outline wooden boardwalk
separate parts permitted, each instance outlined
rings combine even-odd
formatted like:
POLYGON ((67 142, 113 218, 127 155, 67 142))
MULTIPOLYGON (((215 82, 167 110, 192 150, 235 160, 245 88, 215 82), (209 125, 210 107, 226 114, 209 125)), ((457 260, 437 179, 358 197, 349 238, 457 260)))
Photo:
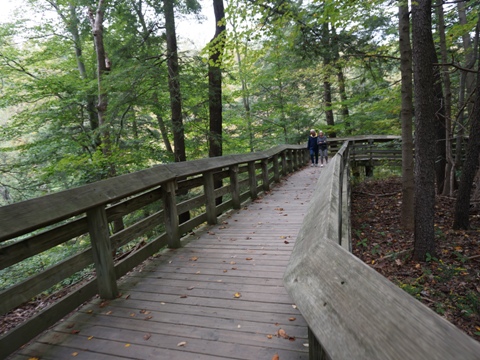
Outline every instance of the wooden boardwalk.
POLYGON ((307 325, 282 285, 282 277, 317 181, 321 168, 308 167, 286 178, 267 195, 221 218, 218 225, 205 227, 188 237, 183 248, 162 252, 123 278, 119 283, 121 297, 108 302, 95 299, 14 354, 9 359, 166 359, 170 360, 211 359, 273 359, 277 353, 279 360, 308 359, 307 325))

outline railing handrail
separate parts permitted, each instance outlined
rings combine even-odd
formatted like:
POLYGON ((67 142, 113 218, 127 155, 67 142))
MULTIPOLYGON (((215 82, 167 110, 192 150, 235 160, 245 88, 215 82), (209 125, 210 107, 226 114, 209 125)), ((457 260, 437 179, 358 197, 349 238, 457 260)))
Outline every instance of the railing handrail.
POLYGON ((321 174, 284 275, 284 284, 309 326, 310 359, 446 359, 478 360, 480 356, 480 344, 395 285, 350 253, 347 246, 340 246, 345 229, 345 223, 339 218, 349 214, 349 203, 338 194, 350 193, 337 187, 345 185, 340 176, 348 176, 348 150, 347 141, 321 174))
POLYGON ((71 189, 0 207, 0 242, 29 232, 35 229, 49 225, 82 213, 91 208, 110 203, 153 188, 171 180, 241 163, 265 159, 288 149, 304 149, 303 145, 280 145, 266 151, 231 155, 213 158, 208 158, 176 163, 158 165, 151 168, 107 179, 71 189), (31 216, 34 212, 35 216, 31 216))

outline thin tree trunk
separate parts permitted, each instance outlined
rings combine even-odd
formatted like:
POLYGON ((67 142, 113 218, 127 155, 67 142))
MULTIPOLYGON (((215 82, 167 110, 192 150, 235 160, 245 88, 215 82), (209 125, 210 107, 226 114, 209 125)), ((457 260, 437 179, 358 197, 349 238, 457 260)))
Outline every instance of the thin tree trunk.
MULTIPOLYGON (((452 177, 452 171, 454 171, 451 142, 451 85, 448 67, 444 66, 442 69, 443 81, 445 92, 445 145, 446 161, 443 191, 443 195, 449 195, 453 185, 450 180, 452 177)), ((437 0, 437 8, 438 30, 440 37, 440 46, 442 63, 446 64, 448 61, 446 41, 443 5, 443 0, 437 0)))
MULTIPOLYGON (((330 78, 331 57, 329 24, 328 22, 324 22, 322 28, 322 32, 323 36, 322 38, 324 74, 323 76, 324 100, 325 113, 326 117, 326 121, 327 125, 332 126, 335 124, 332 106, 332 94, 330 78)), ((336 133, 332 130, 328 134, 330 138, 336 137, 336 133)))
MULTIPOLYGON (((172 126, 174 137, 174 156, 175 162, 181 162, 186 161, 186 155, 182 109, 182 101, 179 76, 180 74, 179 70, 175 24, 173 0, 163 0, 164 8, 167 47, 168 85, 169 83, 170 100, 172 119, 172 126)), ((190 219, 190 214, 188 211, 179 215, 179 223, 184 223, 190 219)), ((179 192, 178 195, 188 195, 188 191, 179 192)))
MULTIPOLYGON (((463 165, 455 207, 454 221, 453 228, 456 229, 469 229, 470 225, 469 218, 470 199, 473 182, 479 162, 480 148, 480 62, 478 65, 476 91, 475 101, 471 118, 472 119, 470 128, 469 139, 467 145, 466 159, 463 165)), ((477 38, 480 26, 480 13, 479 15, 477 25, 477 38)), ((480 46, 479 48, 479 59, 480 57, 480 46)))
POLYGON ((418 0, 412 3, 413 62, 417 65, 414 67, 415 119, 416 136, 415 141, 415 199, 414 216, 415 222, 413 258, 418 261, 425 261, 427 254, 435 256, 434 221, 435 189, 435 138, 431 135, 435 133, 434 109, 432 105, 434 100, 433 89, 433 71, 432 54, 435 50, 431 30, 431 0, 418 0))
POLYGON ((404 229, 411 231, 414 229, 414 193, 413 148, 413 136, 412 131, 413 107, 412 96, 413 92, 412 71, 412 52, 410 38, 410 24, 408 2, 400 1, 399 8, 399 42, 401 61, 400 67, 402 80, 401 88, 402 100, 401 116, 402 130, 402 195, 401 222, 404 229))
POLYGON ((222 125, 223 121, 222 116, 222 76, 221 67, 222 59, 225 43, 224 31, 225 31, 224 19, 225 15, 224 10, 223 0, 213 0, 213 4, 215 16, 216 28, 215 34, 209 44, 209 52, 210 50, 208 75, 209 83, 209 116, 210 121, 209 128, 209 157, 222 156, 222 125))
POLYGON ((186 161, 186 156, 182 110, 182 101, 179 76, 179 70, 176 35, 175 30, 175 20, 174 15, 173 0, 163 0, 164 8, 167 48, 168 82, 169 86, 171 110, 172 116, 172 125, 174 137, 174 154, 175 162, 179 162, 186 161))

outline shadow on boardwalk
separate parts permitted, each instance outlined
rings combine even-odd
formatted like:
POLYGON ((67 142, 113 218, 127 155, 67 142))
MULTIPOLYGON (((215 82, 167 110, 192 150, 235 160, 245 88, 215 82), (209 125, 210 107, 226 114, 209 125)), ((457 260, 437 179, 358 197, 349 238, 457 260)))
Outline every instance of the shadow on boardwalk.
POLYGON ((166 359, 170 360, 181 359, 272 359, 276 353, 281 360, 294 359, 308 359, 307 325, 282 285, 282 277, 321 169, 308 167, 287 177, 267 195, 219 219, 219 225, 205 227, 186 238, 182 249, 164 251, 124 277, 119 283, 121 298, 107 302, 94 299, 8 359, 166 359))

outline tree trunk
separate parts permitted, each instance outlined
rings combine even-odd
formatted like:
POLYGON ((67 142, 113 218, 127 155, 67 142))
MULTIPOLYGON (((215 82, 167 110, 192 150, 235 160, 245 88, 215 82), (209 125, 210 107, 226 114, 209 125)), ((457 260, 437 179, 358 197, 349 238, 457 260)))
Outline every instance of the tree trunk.
POLYGON ((435 189, 435 138, 431 135, 436 133, 433 106, 433 73, 432 54, 435 50, 431 30, 431 0, 418 0, 412 3, 412 18, 413 62, 417 65, 414 67, 415 119, 416 136, 415 141, 415 198, 414 217, 415 221, 414 232, 414 249, 413 258, 418 261, 424 261, 427 254, 435 256, 434 221, 435 189))
MULTIPOLYGON (((172 119, 172 126, 174 137, 174 156, 175 162, 181 162, 186 161, 186 155, 182 109, 182 101, 179 76, 180 76, 178 60, 177 45, 174 13, 173 0, 163 0, 164 8, 167 50, 168 81, 170 96, 170 100, 172 119)), ((190 214, 188 211, 179 215, 179 224, 184 223, 190 219, 190 214)), ((178 195, 187 195, 188 191, 178 192, 178 195)))
POLYGON ((210 121, 209 128, 209 157, 222 156, 222 125, 223 121, 222 116, 222 76, 221 67, 222 59, 225 43, 224 31, 225 31, 224 19, 225 15, 224 10, 223 0, 213 0, 214 14, 215 12, 216 29, 215 34, 209 44, 209 52, 210 50, 208 75, 209 83, 209 117, 210 121))
POLYGON ((412 93, 413 95, 412 70, 412 52, 410 38, 410 24, 408 2, 400 1, 399 8, 399 42, 401 61, 400 69, 402 81, 401 85, 402 103, 401 113, 402 135, 402 195, 401 222, 404 229, 410 231, 414 231, 414 194, 413 147, 412 122, 413 112, 412 93))
POLYGON ((174 154, 175 162, 179 162, 186 161, 185 141, 184 136, 184 130, 182 112, 182 100, 180 88, 179 70, 176 35, 175 28, 175 20, 174 15, 173 0, 163 0, 164 8, 166 34, 167 48, 168 81, 169 87, 172 118, 172 125, 174 137, 174 154))
MULTIPOLYGON (((444 183, 442 191, 443 195, 447 195, 451 194, 453 184, 451 183, 452 175, 452 171, 454 171, 453 162, 451 142, 451 86, 448 66, 443 66, 442 69, 443 81, 445 92, 445 146, 446 162, 444 179, 444 183)), ((443 8, 443 0, 437 0, 437 8, 438 32, 440 36, 440 41, 441 57, 442 63, 446 64, 448 60, 445 31, 444 13, 443 8)))
MULTIPOLYGON (((469 219, 470 197, 474 178, 478 168, 480 151, 480 62, 478 65, 476 89, 475 104, 474 104, 468 142, 467 145, 466 158, 462 170, 455 207, 454 221, 453 228, 456 229, 469 229, 470 226, 469 219)), ((477 33, 480 26, 480 14, 477 24, 477 33)), ((479 48, 479 57, 480 55, 480 46, 479 48)))
MULTIPOLYGON (((435 173, 437 193, 441 194, 443 191, 445 177, 446 159, 445 132, 446 132, 445 109, 445 105, 442 86, 442 80, 439 66, 433 66, 433 86, 434 96, 433 111, 436 125, 435 130, 432 134, 435 134, 436 141, 435 146, 435 173)), ((434 47, 431 47, 431 63, 438 63, 438 58, 434 47)))
MULTIPOLYGON (((225 15, 223 0, 213 0, 216 27, 215 34, 209 44, 209 49, 210 53, 209 60, 208 76, 209 82, 209 117, 210 121, 209 126, 209 157, 213 157, 222 156, 223 151, 222 128, 223 123, 222 112, 222 73, 221 68, 222 60, 225 44, 225 23, 224 19, 225 15)), ((222 179, 215 179, 214 184, 214 188, 220 188, 223 184, 222 179)), ((216 198, 216 204, 219 205, 222 201, 222 197, 216 198)))
MULTIPOLYGON (((324 55, 323 54, 324 76, 324 80, 323 84, 324 90, 324 103, 326 118, 326 123, 330 126, 334 126, 334 118, 332 106, 332 94, 330 78, 330 67, 331 61, 330 46, 330 42, 329 23, 325 22, 323 25, 322 32, 323 34, 322 43, 324 55)), ((329 137, 336 137, 336 134, 334 130, 330 130, 328 133, 329 137)))

